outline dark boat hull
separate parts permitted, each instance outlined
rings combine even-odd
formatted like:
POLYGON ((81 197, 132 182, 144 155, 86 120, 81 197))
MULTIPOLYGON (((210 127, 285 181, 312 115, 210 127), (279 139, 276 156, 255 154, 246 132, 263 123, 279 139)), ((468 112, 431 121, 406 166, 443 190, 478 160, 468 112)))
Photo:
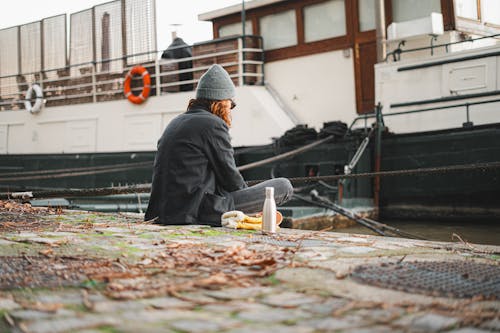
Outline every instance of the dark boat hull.
MULTIPOLYGON (((380 215, 385 219, 496 219, 500 217, 500 169, 477 169, 463 171, 450 171, 441 173, 390 177, 381 178, 380 215)), ((384 138, 382 152, 382 170, 399 170, 496 162, 500 162, 500 124, 481 126, 470 129, 459 129, 392 136, 384 138)))
MULTIPOLYGON (((500 215, 500 168, 483 170, 453 171, 429 174, 407 175, 380 177, 379 207, 374 207, 373 178, 360 178, 347 181, 341 203, 348 208, 367 207, 376 211, 381 219, 498 219, 500 215)), ((475 127, 397 135, 385 134, 382 141, 381 170, 388 171, 494 162, 500 161, 500 124, 475 127)), ((0 182, 3 191, 27 190, 49 188, 92 188, 149 183, 151 179, 151 166, 156 152, 126 152, 124 153, 28 155, 5 155, 1 157, 1 172, 7 172, 91 167, 143 162, 149 162, 148 166, 104 173, 58 178, 0 182)), ((260 180, 272 177, 297 177, 341 175, 358 147, 363 137, 357 136, 324 144, 297 156, 243 172, 246 180, 260 180)), ((240 165, 264 159, 297 147, 281 147, 269 146, 236 149, 236 162, 240 165)), ((353 173, 371 172, 375 164, 373 141, 361 158, 353 173)), ((330 188, 316 184, 322 193, 338 200, 336 189, 338 182, 329 182, 330 188)), ((296 183, 306 196, 315 184, 296 183)), ((290 205, 302 205, 293 201, 290 205)))

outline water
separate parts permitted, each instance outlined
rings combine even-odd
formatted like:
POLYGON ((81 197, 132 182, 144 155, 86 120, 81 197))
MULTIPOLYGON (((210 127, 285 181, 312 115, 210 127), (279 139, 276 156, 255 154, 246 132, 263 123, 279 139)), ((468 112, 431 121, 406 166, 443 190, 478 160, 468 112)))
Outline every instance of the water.
MULTIPOLYGON (((481 221, 448 222, 442 221, 384 221, 383 223, 407 232, 421 236, 429 240, 440 241, 446 241, 455 242, 460 241, 456 238, 451 238, 454 233, 458 235, 465 241, 472 243, 481 244, 500 245, 500 221, 487 222, 481 221)), ((374 232, 360 225, 357 225, 352 227, 334 230, 335 232, 369 234, 375 234, 374 232)))

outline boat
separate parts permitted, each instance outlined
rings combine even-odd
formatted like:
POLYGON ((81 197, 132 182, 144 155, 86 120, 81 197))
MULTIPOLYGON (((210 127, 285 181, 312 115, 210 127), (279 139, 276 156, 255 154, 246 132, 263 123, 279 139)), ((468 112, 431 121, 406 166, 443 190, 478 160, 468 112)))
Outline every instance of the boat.
MULTIPOLYGON (((313 186, 324 196, 364 217, 390 218, 497 219, 500 215, 500 98, 500 21, 495 1, 438 0, 414 1, 310 0, 255 0, 200 14, 198 19, 212 23, 214 39, 189 45, 176 35, 168 50, 156 50, 155 0, 115 0, 69 15, 70 35, 66 30, 67 18, 64 14, 0 31, 0 187, 6 197, 15 192, 59 193, 61 198, 31 202, 83 209, 142 211, 149 197, 140 188, 151 181, 151 166, 158 138, 170 120, 184 111, 200 76, 213 62, 223 65, 236 85, 238 107, 233 114, 232 136, 237 164, 243 166, 270 158, 270 162, 241 170, 246 180, 253 181, 279 176, 293 178, 306 196, 313 186), (116 193, 92 190, 131 188, 130 193, 104 197, 97 205, 94 197, 72 198, 73 193, 116 193)), ((328 210, 293 202, 283 209, 295 228, 330 218, 328 210)))

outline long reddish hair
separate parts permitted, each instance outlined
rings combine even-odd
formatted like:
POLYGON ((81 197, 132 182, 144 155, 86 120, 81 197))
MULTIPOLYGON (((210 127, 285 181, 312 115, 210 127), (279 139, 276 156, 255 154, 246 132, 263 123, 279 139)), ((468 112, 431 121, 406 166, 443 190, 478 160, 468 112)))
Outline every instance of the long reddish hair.
POLYGON ((188 110, 193 107, 201 107, 208 110, 208 111, 222 119, 226 123, 228 127, 231 127, 231 113, 229 108, 225 108, 222 101, 202 99, 190 99, 188 106, 188 110))

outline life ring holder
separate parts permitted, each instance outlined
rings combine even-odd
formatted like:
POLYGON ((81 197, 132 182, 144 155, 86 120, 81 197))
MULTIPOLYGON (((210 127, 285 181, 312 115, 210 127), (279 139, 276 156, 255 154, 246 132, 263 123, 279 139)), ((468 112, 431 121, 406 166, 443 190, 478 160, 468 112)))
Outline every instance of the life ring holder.
POLYGON ((24 102, 25 108, 28 111, 33 114, 36 113, 40 112, 44 101, 43 98, 43 92, 41 87, 37 84, 32 84, 29 88, 26 93, 24 102), (33 92, 34 94, 35 101, 33 105, 32 106, 31 100, 33 96, 33 92))
POLYGON ((150 75, 146 69, 142 66, 135 66, 127 73, 124 84, 124 93, 129 101, 135 104, 140 104, 144 102, 149 96, 151 88, 151 80, 150 75), (143 85, 143 89, 139 95, 134 95, 131 90, 131 83, 133 75, 138 75, 142 76, 143 85))

